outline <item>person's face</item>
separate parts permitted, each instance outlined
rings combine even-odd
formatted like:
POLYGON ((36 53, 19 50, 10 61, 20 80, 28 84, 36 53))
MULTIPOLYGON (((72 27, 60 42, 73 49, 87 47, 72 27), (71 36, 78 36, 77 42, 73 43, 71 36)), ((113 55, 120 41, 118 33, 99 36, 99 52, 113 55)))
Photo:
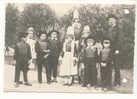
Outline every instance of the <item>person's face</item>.
POLYGON ((57 33, 55 32, 54 31, 51 35, 52 38, 57 38, 57 33))
POLYGON ((80 21, 77 19, 74 21, 78 23, 80 21))
POLYGON ((28 37, 32 39, 33 37, 33 32, 31 31, 28 32, 28 37))
POLYGON ((110 41, 108 40, 104 40, 103 45, 105 48, 109 48, 110 46, 110 41))
POLYGON ((94 45, 94 40, 92 39, 88 39, 87 42, 87 46, 89 46, 89 47, 94 45))
POLYGON ((116 19, 114 18, 109 18, 108 22, 109 26, 115 27, 116 25, 116 19))
POLYGON ((88 37, 90 33, 88 32, 84 33, 83 33, 82 37, 85 38, 87 38, 88 37))
POLYGON ((21 40, 26 42, 27 41, 27 37, 22 37, 21 40))
POLYGON ((42 40, 46 40, 47 39, 47 35, 45 34, 41 34, 40 39, 42 40))
POLYGON ((69 36, 68 39, 68 41, 72 41, 72 37, 69 36))

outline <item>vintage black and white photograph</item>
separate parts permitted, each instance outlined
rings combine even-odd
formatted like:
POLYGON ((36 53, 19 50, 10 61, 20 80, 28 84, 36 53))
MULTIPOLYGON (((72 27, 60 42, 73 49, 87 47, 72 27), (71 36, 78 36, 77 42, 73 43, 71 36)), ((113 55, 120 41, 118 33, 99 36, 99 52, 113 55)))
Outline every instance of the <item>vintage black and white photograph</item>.
POLYGON ((87 3, 83 4, 77 3, 6 3, 5 10, 5 49, 4 55, 5 59, 4 66, 4 91, 9 92, 58 92, 81 93, 116 93, 133 94, 133 83, 134 81, 133 77, 134 65, 135 25, 135 14, 136 4, 93 4, 87 3))

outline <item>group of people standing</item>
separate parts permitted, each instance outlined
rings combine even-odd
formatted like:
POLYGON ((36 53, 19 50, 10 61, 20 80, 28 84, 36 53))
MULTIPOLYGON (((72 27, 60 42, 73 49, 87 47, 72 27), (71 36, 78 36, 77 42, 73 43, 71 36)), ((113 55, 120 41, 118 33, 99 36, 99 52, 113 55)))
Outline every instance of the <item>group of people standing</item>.
POLYGON ((31 32, 27 33, 20 33, 19 39, 20 37, 19 43, 18 41, 15 48, 15 52, 14 59, 16 60, 15 75, 15 80, 16 86, 20 86, 18 85, 23 83, 20 80, 20 71, 23 71, 23 73, 25 85, 31 86, 27 79, 28 66, 32 63, 35 63, 38 73, 38 81, 41 85, 42 81, 42 68, 44 67, 46 72, 47 84, 51 84, 53 82, 57 82, 57 76, 63 77, 64 81, 64 85, 70 86, 73 84, 76 77, 74 76, 77 76, 79 83, 84 87, 93 87, 102 86, 102 90, 106 90, 112 87, 112 70, 116 71, 115 72, 115 76, 114 85, 120 85, 120 72, 119 59, 120 51, 118 43, 118 35, 117 30, 116 19, 113 15, 108 17, 108 22, 109 26, 106 35, 102 36, 102 39, 95 39, 98 37, 93 36, 92 33, 86 33, 81 35, 81 39, 80 37, 77 43, 75 35, 71 34, 72 33, 67 33, 63 42, 61 43, 59 40, 59 32, 57 31, 52 31, 48 34, 44 32, 39 33, 38 38, 38 40, 34 42, 33 40, 28 43, 27 36, 27 35, 31 34, 31 32), (101 80, 99 85, 98 83, 98 77, 100 71, 100 76, 101 80), (36 54, 32 53, 34 50, 36 54), (98 71, 98 67, 99 69, 100 67, 99 72, 98 71))
POLYGON ((16 86, 20 86, 18 85, 23 83, 20 80, 20 72, 23 71, 23 73, 25 85, 31 86, 30 82, 29 84, 27 78, 27 74, 29 67, 29 65, 34 65, 35 68, 37 68, 38 74, 38 82, 41 83, 42 83, 42 68, 44 67, 46 72, 47 82, 49 85, 51 82, 51 75, 53 78, 52 82, 57 82, 57 70, 58 60, 59 54, 61 50, 60 51, 60 47, 61 49, 59 41, 57 37, 58 36, 58 32, 56 31, 52 31, 50 35, 51 35, 50 39, 49 39, 47 34, 43 32, 41 32, 38 36, 38 40, 34 42, 33 38, 30 42, 30 39, 28 44, 27 36, 29 35, 33 35, 32 34, 29 30, 29 33, 20 33, 19 38, 19 42, 16 44, 15 49, 14 59, 16 60, 15 74, 15 78, 16 86), (30 45, 31 42, 31 47, 30 45))

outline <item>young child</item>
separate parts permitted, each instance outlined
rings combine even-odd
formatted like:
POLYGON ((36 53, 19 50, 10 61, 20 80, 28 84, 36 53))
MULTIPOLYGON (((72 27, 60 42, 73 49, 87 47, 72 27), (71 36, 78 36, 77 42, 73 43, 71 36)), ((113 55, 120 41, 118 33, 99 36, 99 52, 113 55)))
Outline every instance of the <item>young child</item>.
POLYGON ((39 41, 36 42, 35 48, 37 56, 37 60, 38 70, 38 82, 41 83, 42 83, 42 68, 44 65, 46 72, 46 74, 47 78, 46 76, 47 80, 47 83, 50 84, 51 80, 51 74, 50 73, 51 69, 49 65, 48 64, 48 57, 50 52, 49 48, 49 44, 47 34, 43 32, 44 33, 40 33, 39 37, 39 41))
POLYGON ((50 32, 49 36, 50 36, 49 40, 50 48, 49 63, 49 64, 51 68, 51 73, 50 73, 53 77, 52 83, 53 82, 57 82, 57 75, 58 65, 58 61, 61 49, 61 45, 58 37, 59 33, 60 32, 54 30, 50 32))
POLYGON ((65 80, 65 84, 63 85, 71 85, 72 83, 73 75, 76 75, 77 73, 77 67, 75 61, 76 63, 75 59, 77 58, 74 57, 75 53, 75 45, 74 36, 72 35, 67 35, 67 36, 63 45, 63 52, 64 54, 62 60, 62 64, 60 66, 60 76, 63 76, 65 80))
POLYGON ((28 80, 27 75, 29 62, 31 59, 31 52, 30 47, 26 42, 26 38, 27 34, 25 33, 20 33, 19 39, 20 39, 18 43, 17 43, 15 47, 15 51, 14 58, 16 62, 15 69, 15 83, 16 83, 15 87, 19 87, 19 84, 22 84, 22 82, 18 80, 20 80, 20 72, 23 71, 24 83, 25 81, 24 85, 31 86, 32 86, 29 82, 28 84, 28 80))
MULTIPOLYGON (((96 63, 97 71, 97 80, 98 88, 101 84, 101 74, 100 70, 101 72, 100 61, 98 57, 97 65, 96 63)), ((101 40, 97 40, 95 45, 97 49, 98 55, 99 56, 100 56, 100 53, 103 48, 103 46, 101 40)), ((100 88, 99 87, 99 89, 100 89, 100 88)))
POLYGON ((79 62, 78 67, 79 73, 78 71, 79 79, 79 83, 82 84, 84 79, 84 64, 81 59, 82 59, 82 57, 83 55, 81 54, 85 54, 83 52, 86 47, 85 40, 87 38, 92 35, 91 30, 90 32, 90 27, 87 25, 85 25, 81 34, 81 37, 79 41, 79 54, 78 52, 79 55, 78 60, 79 58, 78 64, 79 62))
POLYGON ((102 82, 101 80, 102 86, 104 91, 109 90, 107 89, 111 88, 112 73, 112 57, 113 55, 112 50, 110 46, 111 46, 111 44, 110 40, 106 38, 105 40, 104 38, 103 44, 103 48, 100 54, 101 64, 101 76, 102 82))
POLYGON ((78 72, 79 80, 79 84, 82 84, 84 80, 84 64, 82 60, 84 52, 84 50, 86 47, 85 41, 86 37, 81 37, 80 42, 80 48, 79 48, 80 50, 79 53, 80 51, 79 56, 78 64, 79 62, 78 67, 78 72))
POLYGON ((94 44, 95 44, 95 42, 94 38, 90 37, 89 37, 85 39, 86 47, 83 52, 85 53, 83 53, 84 57, 83 55, 84 69, 84 76, 83 87, 89 86, 87 87, 91 86, 95 87, 97 79, 97 71, 96 67, 97 57, 97 50, 94 44))

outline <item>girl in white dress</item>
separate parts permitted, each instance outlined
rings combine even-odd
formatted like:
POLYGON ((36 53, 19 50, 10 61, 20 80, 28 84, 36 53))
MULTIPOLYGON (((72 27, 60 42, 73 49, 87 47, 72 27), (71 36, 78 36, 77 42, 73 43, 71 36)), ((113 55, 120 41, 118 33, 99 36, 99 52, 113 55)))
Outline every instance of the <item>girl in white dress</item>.
POLYGON ((63 54, 64 52, 62 59, 61 58, 62 62, 60 66, 60 71, 59 75, 63 77, 64 77, 65 83, 64 85, 71 85, 72 81, 72 77, 77 74, 77 73, 76 58, 74 57, 75 53, 75 46, 74 35, 69 35, 71 34, 67 35, 67 36, 63 45, 63 54))

